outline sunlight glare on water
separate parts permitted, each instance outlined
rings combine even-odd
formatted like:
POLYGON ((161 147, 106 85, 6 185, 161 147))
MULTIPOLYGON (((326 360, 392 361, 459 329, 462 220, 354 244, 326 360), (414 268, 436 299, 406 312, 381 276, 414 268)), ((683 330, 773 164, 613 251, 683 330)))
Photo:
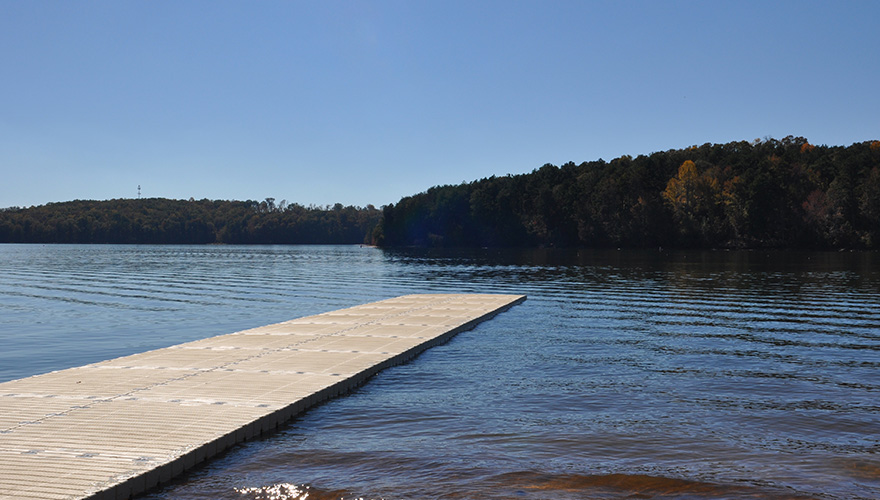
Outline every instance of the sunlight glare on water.
POLYGON ((299 486, 285 483, 268 486, 243 488, 234 488, 236 492, 253 500, 306 500, 309 496, 307 486, 299 486))

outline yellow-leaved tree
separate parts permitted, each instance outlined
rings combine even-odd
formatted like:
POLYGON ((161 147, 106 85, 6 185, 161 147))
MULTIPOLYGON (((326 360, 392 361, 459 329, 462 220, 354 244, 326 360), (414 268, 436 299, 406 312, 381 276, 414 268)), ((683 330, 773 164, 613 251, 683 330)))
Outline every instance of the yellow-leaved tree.
POLYGON ((683 211, 692 213, 695 206, 699 180, 699 175, 695 163, 690 160, 686 160, 680 167, 677 175, 669 180, 666 188, 662 193, 665 200, 671 204, 676 212, 683 211))
POLYGON ((712 168, 701 174, 693 161, 687 160, 679 168, 677 175, 669 180, 666 188, 662 193, 663 199, 672 207, 675 219, 682 234, 687 235, 699 235, 704 238, 709 237, 720 230, 718 218, 718 214, 722 201, 722 191, 718 176, 718 168, 712 168))

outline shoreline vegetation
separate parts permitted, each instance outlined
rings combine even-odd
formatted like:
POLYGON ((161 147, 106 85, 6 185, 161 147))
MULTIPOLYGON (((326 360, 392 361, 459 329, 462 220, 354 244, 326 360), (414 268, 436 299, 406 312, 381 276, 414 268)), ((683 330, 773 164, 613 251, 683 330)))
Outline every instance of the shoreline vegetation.
POLYGON ((263 201, 179 200, 150 198, 146 199, 119 199, 104 201, 74 201, 49 204, 35 207, 0 210, 0 242, 13 243, 102 243, 125 244, 335 244, 364 243, 364 238, 377 225, 382 211, 370 205, 364 208, 349 206, 307 207, 283 201, 277 204, 272 197, 263 201))
POLYGON ((62 202, 27 208, 0 209, 0 243, 279 244, 373 244, 384 247, 413 246, 432 247, 743 248, 880 249, 880 141, 867 141, 846 146, 813 146, 804 137, 781 138, 705 145, 644 155, 556 166, 548 164, 525 174, 491 177, 457 185, 436 186, 381 208, 344 206, 306 207, 268 198, 264 201, 172 200, 160 198, 62 202))

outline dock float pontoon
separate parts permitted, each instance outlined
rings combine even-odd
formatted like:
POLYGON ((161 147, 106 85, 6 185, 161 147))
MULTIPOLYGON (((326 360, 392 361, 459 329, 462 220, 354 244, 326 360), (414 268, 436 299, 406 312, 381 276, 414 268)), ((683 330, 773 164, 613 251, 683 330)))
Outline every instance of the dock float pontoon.
POLYGON ((0 384, 0 500, 126 499, 166 482, 235 444, 273 430, 315 404, 355 388, 386 367, 401 363, 523 300, 526 296, 487 294, 428 294, 404 296, 293 320, 0 384))

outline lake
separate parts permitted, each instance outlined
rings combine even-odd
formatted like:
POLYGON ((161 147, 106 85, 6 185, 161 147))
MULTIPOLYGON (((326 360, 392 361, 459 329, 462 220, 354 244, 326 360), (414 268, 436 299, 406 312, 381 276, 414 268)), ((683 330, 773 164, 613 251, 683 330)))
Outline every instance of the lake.
POLYGON ((731 251, 723 252, 496 250, 386 250, 355 246, 170 246, 0 245, 0 382, 410 293, 467 292, 527 294, 528 300, 406 364, 386 370, 354 392, 311 409, 271 436, 244 444, 144 497, 151 500, 198 499, 364 499, 801 498, 880 498, 880 255, 872 253, 731 251))

